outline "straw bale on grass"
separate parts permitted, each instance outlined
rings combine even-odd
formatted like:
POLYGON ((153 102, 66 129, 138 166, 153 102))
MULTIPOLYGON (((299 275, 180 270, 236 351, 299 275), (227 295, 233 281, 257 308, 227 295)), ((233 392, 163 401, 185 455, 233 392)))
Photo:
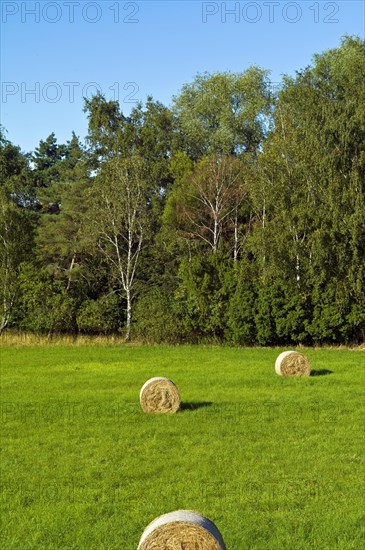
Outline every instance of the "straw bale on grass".
POLYGON ((179 510, 159 516, 148 525, 143 533, 139 543, 138 550, 225 550, 225 545, 222 537, 218 529, 212 521, 198 513, 193 511, 183 510, 179 510))
POLYGON ((285 351, 280 354, 277 358, 275 364, 275 370, 278 375, 285 376, 294 376, 298 377, 305 376, 309 376, 311 372, 311 364, 307 357, 299 352, 293 351, 285 351))
POLYGON ((142 387, 140 393, 140 403, 144 412, 153 413, 174 413, 179 410, 181 402, 179 392, 175 384, 167 378, 161 377, 155 377, 148 380, 142 387))

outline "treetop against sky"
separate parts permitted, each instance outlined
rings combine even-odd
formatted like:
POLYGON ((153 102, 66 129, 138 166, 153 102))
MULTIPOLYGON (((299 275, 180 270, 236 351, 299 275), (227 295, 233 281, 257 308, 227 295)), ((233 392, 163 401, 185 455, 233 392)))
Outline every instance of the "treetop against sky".
POLYGON ((188 1, 128 1, 106 0, 94 2, 36 2, 4 1, 1 5, 2 49, 2 79, 1 100, 2 122, 9 132, 9 138, 26 151, 33 150, 40 140, 54 131, 61 143, 69 139, 72 129, 83 138, 87 131, 87 122, 82 112, 83 97, 91 98, 97 91, 120 102, 124 113, 128 114, 138 101, 145 101, 149 94, 168 106, 185 82, 191 82, 197 73, 224 71, 241 72, 253 64, 269 70, 274 87, 284 74, 293 74, 310 63, 313 52, 320 52, 338 45, 343 34, 364 36, 364 2, 344 0, 334 2, 298 1, 210 2, 188 1))

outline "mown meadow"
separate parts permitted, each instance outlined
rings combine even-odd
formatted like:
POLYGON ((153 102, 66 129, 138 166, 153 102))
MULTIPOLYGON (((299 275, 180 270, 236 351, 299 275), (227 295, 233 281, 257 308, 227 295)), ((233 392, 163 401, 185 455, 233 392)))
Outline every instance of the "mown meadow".
POLYGON ((263 549, 358 549, 364 547, 364 352, 341 349, 301 349, 313 363, 312 376, 305 378, 283 378, 275 374, 274 361, 283 348, 244 348, 201 346, 85 345, 64 345, 3 346, 1 350, 2 455, 1 460, 2 546, 7 549, 112 549, 135 550, 145 526, 158 515, 177 509, 193 509, 209 517, 220 529, 228 550, 263 549), (182 410, 174 415, 145 415, 139 406, 139 389, 148 378, 159 375, 171 378, 179 388, 183 403, 182 410))

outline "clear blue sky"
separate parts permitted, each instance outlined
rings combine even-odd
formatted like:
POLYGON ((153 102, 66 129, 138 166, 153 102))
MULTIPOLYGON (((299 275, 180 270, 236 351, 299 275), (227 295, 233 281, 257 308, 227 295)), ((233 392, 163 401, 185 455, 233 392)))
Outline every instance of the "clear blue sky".
POLYGON ((7 137, 25 151, 31 151, 54 130, 60 144, 70 138, 73 129, 83 140, 87 131, 87 121, 82 109, 82 94, 93 95, 97 87, 109 98, 118 98, 124 112, 128 114, 136 99, 144 101, 148 94, 168 105, 184 83, 191 81, 198 72, 230 71, 239 73, 254 64, 270 70, 272 82, 279 82, 282 74, 290 74, 310 64, 313 54, 338 46, 343 34, 365 36, 365 0, 327 1, 285 1, 273 0, 232 2, 170 1, 135 1, 99 0, 94 2, 82 0, 23 2, 1 0, 1 78, 2 82, 1 121, 8 131, 7 137))

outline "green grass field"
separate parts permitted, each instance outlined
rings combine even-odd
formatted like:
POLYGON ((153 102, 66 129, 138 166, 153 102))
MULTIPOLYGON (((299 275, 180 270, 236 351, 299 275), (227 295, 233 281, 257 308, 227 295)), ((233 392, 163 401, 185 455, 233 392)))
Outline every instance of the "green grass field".
POLYGON ((364 443, 364 354, 358 351, 309 349, 304 351, 311 360, 315 375, 308 378, 281 378, 274 373, 274 362, 281 349, 245 349, 210 347, 161 347, 105 345, 5 347, 1 350, 2 452, 1 471, 2 535, 1 547, 5 549, 104 549, 135 550, 145 526, 159 514, 182 508, 196 510, 212 519, 221 531, 228 550, 263 549, 365 549, 364 526, 364 443), (139 389, 148 378, 159 375, 171 378, 178 385, 184 409, 175 415, 145 415, 139 407, 139 389))

